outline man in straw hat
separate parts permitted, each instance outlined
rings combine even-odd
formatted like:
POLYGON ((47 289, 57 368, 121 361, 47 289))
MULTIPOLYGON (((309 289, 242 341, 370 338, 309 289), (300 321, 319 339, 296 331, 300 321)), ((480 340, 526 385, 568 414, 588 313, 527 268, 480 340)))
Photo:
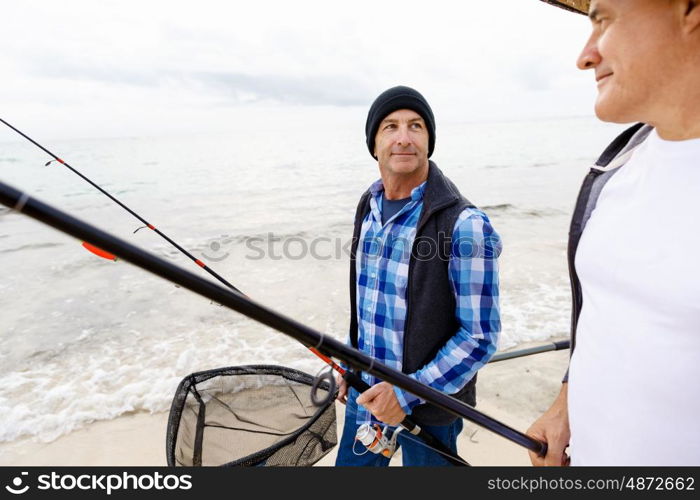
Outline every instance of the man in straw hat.
POLYGON ((544 460, 530 455, 534 465, 563 465, 568 463, 567 448, 573 465, 700 465, 700 396, 697 383, 700 379, 700 223, 697 204, 700 194, 700 2, 696 0, 544 0, 589 15, 593 31, 578 60, 578 68, 592 70, 599 89, 594 111, 601 120, 619 123, 640 122, 620 135, 604 152, 584 181, 572 220, 568 253, 573 296, 571 362, 560 393, 550 409, 531 426, 529 434, 548 443, 549 450, 544 460))

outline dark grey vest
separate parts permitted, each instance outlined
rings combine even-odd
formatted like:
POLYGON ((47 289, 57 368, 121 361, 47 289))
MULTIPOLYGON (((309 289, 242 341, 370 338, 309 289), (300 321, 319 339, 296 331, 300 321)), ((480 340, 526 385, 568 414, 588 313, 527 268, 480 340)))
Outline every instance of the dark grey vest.
MULTIPOLYGON (((570 227, 567 256, 572 295, 571 333, 571 346, 570 355, 575 349, 577 323, 583 306, 581 284, 575 269, 575 258, 578 245, 586 225, 597 203, 598 198, 604 186, 610 179, 628 160, 633 150, 646 139, 653 127, 639 123, 623 132, 610 144, 598 159, 585 178, 578 196, 570 227)), ((568 382, 568 371, 563 380, 568 382)))
MULTIPOLYGON (((402 364, 402 371, 409 374, 416 371, 435 358, 439 350, 457 332, 459 325, 455 317, 456 303, 450 283, 448 269, 451 237, 457 217, 466 207, 475 207, 460 194, 456 186, 445 176, 431 160, 423 202, 423 206, 409 263, 407 291, 407 305, 402 364)), ((356 291, 356 256, 362 222, 370 210, 371 193, 367 190, 361 198, 356 211, 350 263, 350 287, 351 313, 350 336, 352 346, 358 348, 358 333, 356 291)), ((430 404, 423 404, 413 408, 412 417, 417 423, 427 425, 449 425, 456 417, 430 404)), ((475 376, 455 397, 470 405, 475 406, 475 376)))

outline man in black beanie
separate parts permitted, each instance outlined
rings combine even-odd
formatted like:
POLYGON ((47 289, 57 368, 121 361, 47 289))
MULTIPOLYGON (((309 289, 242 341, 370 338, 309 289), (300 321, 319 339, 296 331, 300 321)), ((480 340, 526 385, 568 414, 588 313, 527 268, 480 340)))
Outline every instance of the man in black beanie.
MULTIPOLYGON (((381 178, 370 187, 361 198, 356 212, 350 272, 351 322, 348 343, 387 365, 401 370, 417 380, 475 406, 476 371, 495 353, 500 327, 498 273, 497 259, 502 247, 500 238, 484 213, 472 205, 429 159, 435 147, 436 130, 433 112, 425 98, 413 88, 399 86, 387 90, 376 99, 369 110, 365 131, 369 152, 377 160, 381 178)), ((462 428, 462 421, 407 392, 363 373, 361 378, 372 387, 361 395, 339 378, 339 400, 346 404, 346 416, 336 466, 385 466, 390 462, 386 456, 366 450, 355 439, 361 426, 380 424, 397 425, 408 415, 423 428, 455 452, 457 437, 462 428)), ((448 465, 444 457, 400 432, 396 443, 402 447, 403 465, 448 465)))

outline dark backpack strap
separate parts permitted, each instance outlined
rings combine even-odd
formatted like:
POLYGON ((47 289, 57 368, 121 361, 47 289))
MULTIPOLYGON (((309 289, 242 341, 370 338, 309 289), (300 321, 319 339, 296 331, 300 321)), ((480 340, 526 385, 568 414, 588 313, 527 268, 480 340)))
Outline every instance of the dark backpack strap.
POLYGON ((644 125, 643 123, 638 123, 627 129, 616 138, 603 152, 595 163, 598 166, 606 166, 625 148, 632 138, 644 125))
MULTIPOLYGON (((616 173, 617 169, 605 172, 593 169, 586 177, 580 191, 572 219, 569 234, 568 252, 569 269, 572 291, 571 345, 570 354, 571 356, 575 348, 576 332, 578 320, 582 306, 581 287, 574 265, 574 261, 579 241, 585 226, 595 206, 598 198, 608 180, 616 173)), ((599 157, 595 164, 599 167, 606 167, 628 146, 633 138, 646 124, 637 123, 624 131, 613 140, 599 157)), ((568 368, 562 382, 568 382, 569 373, 568 368)))

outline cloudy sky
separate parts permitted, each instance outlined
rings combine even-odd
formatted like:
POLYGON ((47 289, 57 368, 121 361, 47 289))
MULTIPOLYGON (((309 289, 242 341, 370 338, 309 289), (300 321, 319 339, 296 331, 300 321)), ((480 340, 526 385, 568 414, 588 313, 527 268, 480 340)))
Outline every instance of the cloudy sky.
MULTIPOLYGON (((362 116, 377 93, 394 84, 411 85, 425 94, 442 121, 518 120, 541 117, 591 115, 595 89, 593 75, 576 70, 574 61, 589 33, 589 20, 533 0, 431 1, 355 0, 346 2, 306 0, 290 1, 255 0, 241 1, 67 0, 62 2, 25 0, 4 3, 0 29, 2 38, 0 91, 2 119, 47 137, 125 136, 218 131, 256 121, 260 124, 289 120, 296 116, 362 116)), ((0 141, 13 139, 0 130, 0 141)))

